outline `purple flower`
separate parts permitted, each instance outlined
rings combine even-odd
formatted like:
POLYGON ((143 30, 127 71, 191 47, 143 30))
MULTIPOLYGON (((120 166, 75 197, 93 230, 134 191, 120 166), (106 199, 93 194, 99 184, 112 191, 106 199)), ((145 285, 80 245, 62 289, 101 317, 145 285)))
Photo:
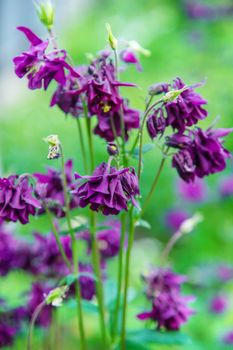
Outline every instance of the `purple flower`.
POLYGON ((222 197, 228 197, 233 195, 233 176, 230 176, 226 178, 221 181, 219 188, 220 193, 222 197))
MULTIPOLYGON (((208 103, 207 101, 194 91, 193 87, 187 87, 175 100, 171 102, 165 103, 165 107, 167 114, 167 124, 172 126, 172 128, 177 130, 178 132, 183 133, 187 127, 197 124, 198 121, 206 118, 208 114, 206 110, 202 106, 208 103)), ((173 86, 172 84, 172 89, 177 90, 184 88, 186 86, 184 82, 179 78, 175 78, 173 86)))
POLYGON ((36 209, 41 207, 39 201, 32 196, 33 191, 33 187, 29 184, 29 180, 26 176, 20 177, 13 175, 7 178, 0 178, 0 217, 5 220, 14 222, 19 221, 23 224, 29 223, 29 215, 36 215, 36 209))
POLYGON ((81 297, 86 300, 92 300, 96 293, 95 281, 93 277, 90 276, 93 275, 93 270, 91 265, 87 264, 80 263, 79 266, 79 272, 81 275, 79 279, 80 286, 81 292, 81 297), (86 272, 86 276, 85 274, 86 272))
POLYGON ((1 255, 0 264, 0 276, 4 276, 7 275, 14 266, 13 262, 15 257, 15 247, 17 244, 16 240, 13 237, 10 233, 4 231, 4 228, 1 224, 0 229, 0 257, 1 255))
POLYGON ((147 129, 149 134, 151 138, 152 139, 156 138, 159 134, 160 135, 162 136, 165 130, 166 126, 166 120, 164 116, 163 110, 164 109, 160 108, 155 110, 149 116, 147 120, 147 129))
POLYGON ((224 337, 223 336, 223 340, 224 344, 228 345, 232 345, 233 343, 233 331, 229 331, 231 332, 226 333, 224 337))
POLYGON ((187 183, 184 181, 180 179, 178 183, 178 191, 183 200, 185 200, 191 202, 199 202, 203 201, 206 197, 206 189, 207 191, 206 185, 203 180, 196 178, 194 182, 192 183, 187 183))
MULTIPOLYGON (((109 142, 114 141, 116 137, 122 136, 121 123, 121 110, 113 112, 112 111, 104 113, 98 115, 98 123, 93 132, 103 138, 109 142)), ((122 113, 124 121, 125 134, 125 138, 127 141, 129 131, 133 129, 138 129, 140 125, 140 116, 139 111, 129 108, 127 104, 122 104, 122 113)))
POLYGON ((9 346, 9 347, 13 345, 14 339, 15 336, 17 331, 14 327, 4 323, 5 322, 0 321, 0 348, 4 348, 9 346))
POLYGON ((136 316, 141 320, 147 320, 149 319, 155 321, 157 325, 157 329, 163 328, 167 330, 179 330, 182 324, 186 323, 191 315, 195 312, 186 305, 191 301, 193 301, 193 297, 182 296, 177 293, 165 293, 161 292, 153 301, 152 310, 148 312, 144 312, 136 316))
MULTIPOLYGON (((63 277, 69 272, 67 267, 64 262, 54 236, 53 234, 48 235, 44 236, 36 232, 35 237, 36 241, 34 247, 34 256, 35 256, 33 264, 34 270, 36 274, 40 274, 44 275, 48 277, 63 277)), ((70 262, 72 257, 71 247, 71 243, 70 236, 61 236, 60 239, 63 248, 70 262)))
POLYGON ((142 68, 140 64, 137 56, 134 50, 130 48, 128 48, 122 51, 120 56, 122 61, 128 64, 134 64, 136 67, 139 72, 140 70, 141 72, 142 68))
MULTIPOLYGON (((28 296, 29 297, 26 309, 28 319, 31 320, 31 318, 36 309, 44 300, 46 295, 50 292, 52 288, 48 287, 49 286, 43 284, 40 282, 34 282, 28 296)), ((40 313, 36 321, 36 325, 41 326, 39 327, 47 328, 51 324, 52 316, 52 308, 50 305, 46 305, 40 313)))
POLYGON ((29 29, 25 27, 17 27, 17 29, 23 33, 31 44, 29 50, 14 58, 13 61, 15 65, 15 72, 20 79, 26 75, 28 79, 28 87, 31 89, 38 89, 42 87, 46 90, 53 79, 59 84, 64 85, 66 81, 65 70, 67 70, 76 77, 80 76, 77 73, 66 61, 67 56, 65 50, 55 50, 48 54, 45 53, 48 46, 49 42, 48 40, 44 41, 38 37, 29 29))
POLYGON ((211 300, 210 305, 210 311, 213 313, 220 314, 226 311, 227 305, 228 307, 228 302, 225 296, 221 295, 217 295, 211 300))
POLYGON ((147 275, 143 275, 142 278, 146 285, 146 295, 148 299, 153 299, 161 292, 179 292, 182 284, 187 280, 186 276, 176 274, 170 269, 152 268, 147 275))
POLYGON ((183 221, 184 221, 190 217, 190 216, 186 211, 179 209, 172 209, 166 214, 166 218, 165 218, 167 226, 173 230, 173 231, 177 231, 180 227, 183 221))
MULTIPOLYGON (((46 174, 39 173, 35 173, 34 176, 37 180, 35 192, 37 196, 42 202, 42 208, 39 212, 39 214, 44 213, 43 202, 45 202, 49 209, 58 217, 62 217, 65 215, 64 208, 65 202, 64 197, 64 193, 62 181, 62 176, 60 172, 54 169, 49 168, 46 174)), ((74 188, 74 184, 72 180, 72 161, 68 160, 65 165, 66 178, 68 188, 71 192, 74 188)), ((78 202, 74 196, 71 196, 70 201, 70 208, 73 209, 78 206, 78 202)))
POLYGON ((226 159, 231 157, 230 153, 223 147, 223 137, 232 132, 232 129, 215 129, 217 130, 208 129, 204 131, 199 128, 193 131, 190 131, 189 135, 176 134, 167 139, 167 145, 171 147, 177 148, 180 150, 173 156, 172 163, 173 167, 175 168, 182 179, 187 182, 193 182, 196 177, 202 178, 211 174, 223 171, 226 166, 226 159))
POLYGON ((81 176, 76 173, 75 175, 76 179, 84 180, 84 182, 79 183, 77 189, 73 192, 79 200, 79 205, 83 208, 90 204, 90 208, 95 211, 100 211, 105 215, 117 215, 122 210, 127 210, 128 208, 127 204, 131 200, 134 206, 138 205, 134 197, 139 194, 138 179, 133 168, 125 168, 118 170, 105 163, 101 163, 95 170, 92 176, 81 176))

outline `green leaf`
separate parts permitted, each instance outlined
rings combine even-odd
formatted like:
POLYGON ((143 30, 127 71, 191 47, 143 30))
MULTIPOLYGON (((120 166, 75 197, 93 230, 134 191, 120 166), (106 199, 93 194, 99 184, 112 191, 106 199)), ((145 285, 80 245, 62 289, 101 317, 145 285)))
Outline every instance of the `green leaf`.
POLYGON ((146 228, 150 230, 151 228, 151 227, 150 223, 145 220, 140 219, 136 222, 135 226, 138 227, 142 227, 146 228))
POLYGON ((188 335, 183 333, 170 331, 171 332, 164 332, 152 330, 144 329, 145 330, 141 330, 128 332, 127 336, 127 340, 130 341, 140 344, 151 344, 174 345, 186 345, 191 343, 191 339, 188 335))
MULTIPOLYGON (((142 154, 144 154, 150 151, 154 148, 155 145, 153 144, 146 144, 142 146, 142 154)), ((132 156, 137 159, 139 158, 139 147, 135 148, 135 149, 132 156)))
MULTIPOLYGON (((62 285, 66 285, 70 286, 71 285, 76 281, 77 277, 73 274, 70 274, 68 275, 63 278, 62 279, 59 284, 60 286, 62 285)), ((89 272, 87 272, 83 271, 85 272, 81 272, 78 274, 78 278, 85 277, 89 278, 96 281, 97 279, 95 275, 89 272)))

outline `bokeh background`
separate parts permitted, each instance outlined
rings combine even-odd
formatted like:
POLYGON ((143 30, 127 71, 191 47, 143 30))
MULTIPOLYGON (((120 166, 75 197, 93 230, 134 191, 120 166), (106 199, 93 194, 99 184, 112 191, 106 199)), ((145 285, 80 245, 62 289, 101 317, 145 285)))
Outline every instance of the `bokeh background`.
MULTIPOLYGON (((144 70, 139 73, 133 65, 122 73, 122 80, 137 83, 138 89, 124 89, 125 96, 131 98, 133 107, 142 109, 148 86, 160 81, 169 82, 179 75, 187 84, 193 84, 205 80, 205 85, 198 90, 209 102, 207 107, 211 117, 202 123, 205 128, 217 118, 217 126, 226 127, 233 127, 232 81, 233 76, 233 2, 229 0, 191 1, 175 0, 145 0, 141 1, 129 0, 57 0, 56 33, 60 47, 68 51, 76 64, 87 63, 86 54, 95 52, 107 46, 105 27, 106 22, 111 23, 115 36, 128 40, 136 40, 144 47, 151 51, 151 56, 140 60, 144 70)), ((138 291, 142 288, 140 273, 150 264, 159 264, 159 253, 163 244, 168 240, 173 231, 167 222, 167 215, 172 210, 178 210, 188 215, 201 212, 205 220, 188 236, 183 238, 172 252, 171 260, 176 272, 186 274, 190 276, 192 294, 196 294, 197 300, 194 306, 197 312, 184 329, 193 339, 193 343, 184 347, 191 350, 214 349, 226 349, 221 340, 224 334, 233 328, 233 282, 216 282, 217 268, 223 266, 233 267, 233 196, 223 197, 220 190, 222 182, 228 177, 232 176, 232 162, 229 161, 228 168, 223 174, 211 176, 205 183, 205 195, 201 202, 195 203, 185 200, 178 191, 178 177, 168 161, 166 165, 155 194, 145 216, 151 225, 151 229, 141 228, 137 230, 133 261, 132 283, 138 291), (212 296, 223 293, 229 301, 227 310, 222 314, 212 314, 209 307, 212 296)), ((0 174, 18 173, 43 171, 49 165, 46 156, 46 146, 41 139, 50 134, 58 134, 62 141, 66 156, 74 160, 75 170, 83 171, 79 150, 78 133, 72 117, 66 117, 56 108, 49 108, 49 102, 55 86, 50 86, 49 91, 28 91, 26 80, 20 80, 14 75, 12 58, 28 46, 22 35, 16 31, 15 26, 20 25, 30 26, 38 35, 46 36, 46 32, 37 18, 32 0, 0 0, 0 90, 1 98, 0 121, 0 174)), ((0 295, 15 301, 22 291, 27 289, 28 277, 21 272, 0 279, 0 295)), ((142 179, 142 194, 146 193, 158 167, 161 153, 156 147, 145 155, 144 171, 142 179)), ((23 227, 14 226, 16 232, 30 240, 32 231, 49 230, 46 220, 41 219, 23 227)), ((96 137, 96 163, 106 159, 105 144, 96 137)), ((12 348, 24 349, 24 334, 12 348)), ((129 321, 134 327, 138 305, 135 303, 135 312, 129 317, 129 321)), ((233 141, 229 135, 226 146, 233 151, 233 141)), ((64 348, 75 349, 71 338, 64 348)), ((68 311, 61 311, 61 318, 66 316, 68 311)), ((90 321, 90 335, 94 325, 90 321)), ((114 262, 111 270, 114 275, 114 262)), ((38 348, 42 345, 38 339, 38 348)), ((56 160, 52 165, 57 167, 56 160)))

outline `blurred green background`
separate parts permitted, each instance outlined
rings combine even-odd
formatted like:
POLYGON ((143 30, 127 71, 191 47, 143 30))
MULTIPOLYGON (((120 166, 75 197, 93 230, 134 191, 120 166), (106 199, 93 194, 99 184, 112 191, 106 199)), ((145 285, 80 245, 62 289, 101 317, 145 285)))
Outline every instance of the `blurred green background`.
MULTIPOLYGON (((60 47, 67 50, 77 65, 88 62, 85 57, 86 53, 93 53, 107 46, 105 27, 106 22, 111 23, 114 34, 121 39, 136 40, 153 54, 148 58, 141 57, 143 72, 138 72, 133 65, 120 75, 122 80, 136 83, 139 88, 133 89, 126 88, 121 92, 131 99, 131 105, 136 108, 143 109, 148 86, 160 81, 169 82, 179 75, 187 84, 194 84, 206 79, 205 85, 198 90, 208 101, 209 118, 201 124, 206 127, 212 123, 216 117, 220 116, 217 126, 226 127, 233 127, 233 109, 232 98, 233 76, 233 16, 229 14, 212 18, 192 18, 188 15, 183 1, 165 0, 145 0, 141 1, 129 0, 93 0, 89 2, 73 1, 57 0, 59 13, 56 23, 56 33, 60 47), (72 10, 61 12, 65 2, 67 9, 70 5, 72 10)), ((21 12, 14 14, 14 22, 5 26, 6 37, 14 43, 5 53, 2 49, 5 65, 1 70, 0 85, 1 89, 0 136, 0 162, 2 174, 44 171, 46 165, 58 166, 57 161, 50 162, 46 160, 47 147, 41 139, 50 134, 58 134, 62 141, 66 157, 74 159, 75 170, 82 173, 83 169, 80 156, 78 134, 75 121, 70 117, 66 117, 56 108, 49 108, 49 102, 55 86, 50 86, 48 91, 28 91, 26 80, 18 80, 14 75, 11 58, 27 47, 20 34, 16 32, 14 25, 29 25, 34 30, 38 29, 41 36, 46 34, 35 15, 32 2, 25 1, 27 17, 23 17, 21 12)), ((202 264, 206 265, 214 263, 233 263, 233 198, 221 200, 218 191, 218 185, 222 177, 232 173, 232 163, 230 162, 224 174, 211 176, 208 180, 208 197, 204 204, 194 205, 184 203, 176 194, 177 175, 168 161, 150 206, 144 216, 151 224, 151 230, 141 229, 137 230, 133 262, 132 282, 139 291, 142 287, 139 276, 149 263, 159 264, 159 253, 161 245, 169 239, 170 233, 164 224, 165 213, 171 208, 187 209, 191 213, 198 211, 203 214, 204 220, 191 235, 184 238, 172 252, 172 263, 178 273, 192 273, 193 269, 202 264), (155 244, 147 243, 152 236, 155 244)), ((195 307, 197 313, 184 329, 193 338, 193 344, 187 345, 184 349, 225 349, 220 340, 223 334, 233 327, 233 312, 231 307, 224 315, 216 316, 209 313, 207 306, 212 290, 197 291, 198 297, 195 307)), ((141 193, 146 194, 157 170, 161 156, 160 150, 155 148, 145 155, 141 193)), ((29 240, 33 230, 49 230, 46 220, 34 220, 23 228, 16 226, 16 231, 26 235, 29 240)), ((27 282, 27 276, 17 275, 0 282, 2 293, 8 293, 12 288, 27 282)), ((96 137, 95 164, 107 159, 104 142, 96 137)), ((202 1, 206 5, 232 7, 233 2, 225 0, 202 1)), ((139 311, 136 301, 129 321, 133 328, 135 314, 139 311)), ((229 135, 226 146, 233 151, 233 141, 229 135)), ((230 295, 233 290, 233 285, 228 284, 225 288, 230 295)), ((14 347, 19 350, 24 348, 20 341, 14 347)), ((63 348, 76 349, 72 342, 63 348)), ((114 262, 109 270, 114 274, 114 262)), ((90 334, 93 325, 89 322, 90 334)), ((10 18, 11 12, 4 15, 10 18)), ((1 41, 4 45, 4 34, 1 41)))

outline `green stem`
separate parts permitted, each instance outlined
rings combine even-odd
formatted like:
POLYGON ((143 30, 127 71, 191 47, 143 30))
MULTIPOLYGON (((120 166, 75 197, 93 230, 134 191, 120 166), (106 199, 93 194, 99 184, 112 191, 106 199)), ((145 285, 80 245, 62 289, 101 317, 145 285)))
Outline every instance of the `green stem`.
POLYGON ((164 100, 160 99, 157 101, 145 111, 142 121, 141 126, 139 130, 138 139, 139 137, 139 154, 138 171, 138 176, 139 180, 140 180, 142 165, 142 155, 143 137, 144 127, 147 117, 149 113, 155 106, 163 101, 164 100))
POLYGON ((59 250, 61 254, 66 265, 71 272, 71 265, 69 260, 64 250, 61 242, 60 239, 58 232, 54 223, 51 213, 48 208, 46 204, 44 203, 45 210, 48 217, 51 223, 51 224, 53 231, 54 237, 55 235, 56 242, 59 248, 59 250))
POLYGON ((36 308, 33 314, 30 322, 28 335, 27 344, 27 350, 32 350, 32 344, 33 332, 35 324, 36 321, 40 313, 46 305, 46 301, 45 300, 39 304, 36 308))
POLYGON ((75 119, 77 120, 78 132, 79 133, 80 145, 82 156, 83 163, 84 165, 84 169, 85 173, 88 173, 88 169, 87 162, 85 146, 84 141, 82 129, 81 122, 79 118, 75 119))
POLYGON ((123 268, 124 248, 125 241, 126 227, 126 214, 124 211, 121 216, 121 234, 120 249, 118 259, 118 277, 117 294, 116 303, 113 318, 112 333, 112 337, 113 343, 114 343, 118 328, 119 312, 121 297, 122 286, 123 268))
POLYGON ((65 165, 64 156, 62 148, 60 144, 61 156, 62 178, 65 202, 66 212, 66 218, 69 231, 71 239, 71 244, 74 270, 74 274, 76 277, 75 287, 75 291, 77 306, 77 313, 79 325, 80 336, 81 350, 86 350, 86 342, 84 328, 83 316, 81 300, 81 294, 80 285, 78 277, 79 267, 79 262, 77 248, 77 243, 71 221, 70 212, 69 200, 67 183, 65 171, 65 165))
POLYGON ((143 214, 146 208, 150 202, 151 199, 157 184, 161 173, 163 169, 165 162, 166 158, 164 155, 163 157, 158 170, 155 177, 150 190, 147 196, 141 211, 141 215, 143 214))
POLYGON ((95 214, 91 209, 90 211, 90 229, 92 244, 92 254, 93 266, 94 272, 96 276, 96 291, 99 309, 100 326, 103 342, 103 348, 107 350, 107 330, 105 322, 105 316, 104 297, 102 283, 102 276, 100 266, 100 260, 98 247, 96 237, 96 219, 95 214))
POLYGON ((87 132, 88 138, 88 142, 90 154, 91 171, 92 173, 94 169, 94 152, 92 136, 91 129, 91 120, 87 115, 86 120, 87 132))
POLYGON ((128 246, 126 254, 125 278, 124 294, 123 301, 123 310, 122 323, 121 344, 121 350, 126 350, 126 332, 127 312, 127 303, 128 291, 129 283, 130 267, 130 263, 132 248, 134 240, 134 226, 133 209, 133 205, 130 210, 129 216, 130 220, 129 231, 128 246))

